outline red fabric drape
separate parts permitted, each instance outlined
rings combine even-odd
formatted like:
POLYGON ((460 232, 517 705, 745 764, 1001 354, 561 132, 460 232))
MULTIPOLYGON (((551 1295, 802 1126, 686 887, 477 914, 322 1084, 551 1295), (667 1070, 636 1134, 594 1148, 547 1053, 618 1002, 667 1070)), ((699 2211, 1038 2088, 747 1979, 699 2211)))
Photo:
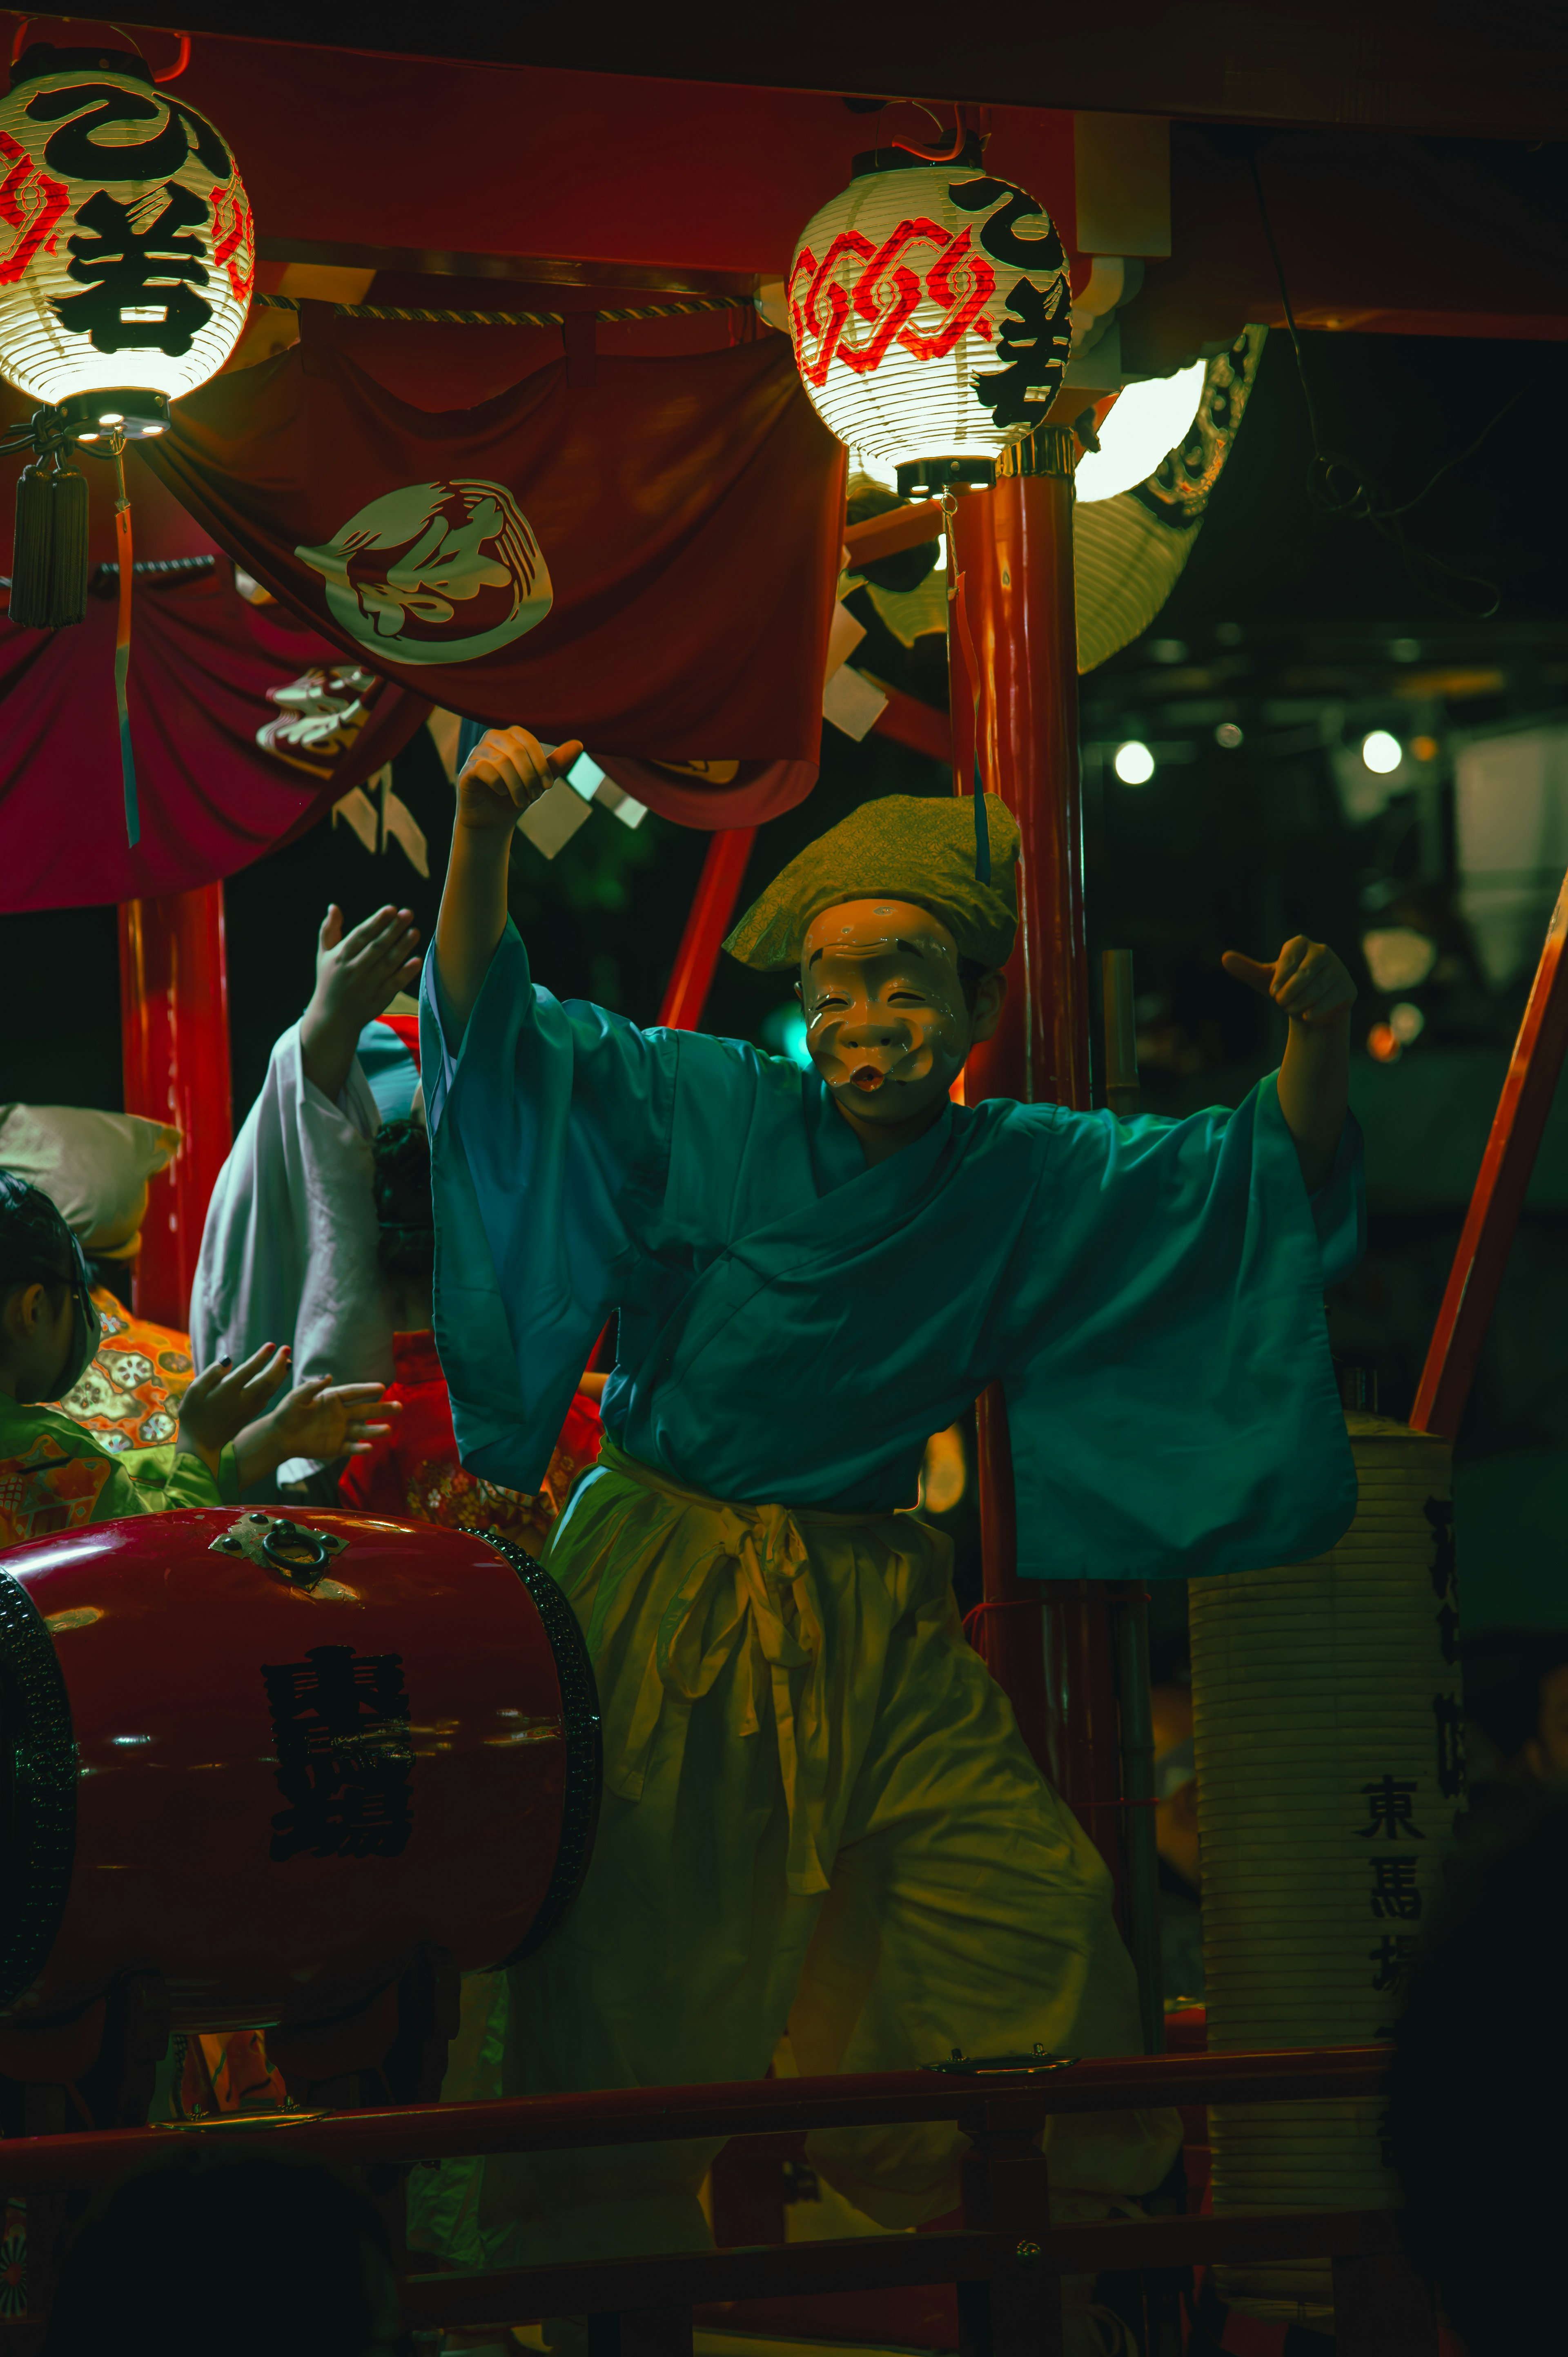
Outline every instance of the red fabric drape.
POLYGON ((113 578, 89 597, 86 621, 54 632, 26 630, 0 619, 0 911, 95 904, 180 893, 227 877, 302 828, 397 753, 424 719, 429 703, 385 680, 365 693, 368 718, 342 742, 269 753, 257 744, 257 731, 285 716, 267 691, 288 686, 314 666, 343 666, 338 651, 276 606, 257 609, 237 595, 231 565, 220 557, 206 573, 137 577, 129 694, 144 831, 134 852, 125 845, 113 670, 116 612, 113 578))
POLYGON ((475 407, 433 414, 389 393, 340 349, 325 307, 305 306, 301 344, 270 363, 219 377, 179 404, 175 429, 145 458, 216 542, 338 648, 413 693, 495 725, 521 721, 547 738, 583 736, 592 752, 637 760, 639 796, 685 823, 737 826, 799 801, 814 782, 820 741, 822 684, 841 539, 843 451, 811 409, 782 338, 694 354, 554 362, 475 407), (722 786, 646 767, 658 761, 740 763, 722 786))

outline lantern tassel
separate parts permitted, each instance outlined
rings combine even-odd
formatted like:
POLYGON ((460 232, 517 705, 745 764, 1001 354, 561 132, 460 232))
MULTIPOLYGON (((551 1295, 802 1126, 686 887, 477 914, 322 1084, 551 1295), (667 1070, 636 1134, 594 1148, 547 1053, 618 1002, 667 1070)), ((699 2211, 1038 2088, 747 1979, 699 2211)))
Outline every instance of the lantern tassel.
POLYGON ((114 679, 121 758, 127 846, 136 848, 140 836, 139 805, 129 718, 128 694, 134 572, 131 513, 124 470, 123 441, 113 453, 116 476, 115 527, 119 574, 118 608, 114 662, 114 679))

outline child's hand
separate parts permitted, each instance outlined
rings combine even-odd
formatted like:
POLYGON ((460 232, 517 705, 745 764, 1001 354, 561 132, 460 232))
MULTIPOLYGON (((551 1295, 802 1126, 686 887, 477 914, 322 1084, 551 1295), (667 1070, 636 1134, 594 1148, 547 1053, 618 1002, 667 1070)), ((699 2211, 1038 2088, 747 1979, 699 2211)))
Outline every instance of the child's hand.
POLYGON ((306 1078, 335 1102, 346 1081, 360 1032, 399 992, 414 987, 419 974, 418 936, 411 910, 385 906, 345 934, 343 911, 332 903, 319 930, 315 990, 299 1025, 302 1057, 306 1078))
POLYGON ((1235 952, 1225 952, 1221 961, 1226 972, 1261 995, 1269 996, 1284 1013, 1314 1029, 1344 1028, 1358 991, 1344 963, 1330 948, 1298 935, 1286 942, 1273 963, 1262 963, 1235 952))
POLYGON ((465 763, 456 781, 458 825, 481 832, 510 831, 518 816, 573 767, 584 749, 581 740, 570 740, 548 753, 529 731, 517 726, 488 731, 465 763))
POLYGON ((290 1353, 286 1347, 275 1351, 269 1342, 236 1368, 228 1357, 196 1375, 180 1403, 176 1448, 196 1454, 216 1474, 221 1450, 256 1418, 288 1372, 290 1353))
MULTIPOLYGON (((329 1462, 344 1454, 368 1454, 375 1438, 392 1431, 391 1421, 365 1422, 366 1411, 382 1400, 385 1386, 376 1382, 334 1386, 329 1376, 321 1376, 299 1385, 268 1413, 239 1435, 235 1448, 242 1489, 292 1458, 302 1457, 329 1462)), ((401 1402, 385 1403, 382 1413, 389 1420, 402 1415, 401 1402)))

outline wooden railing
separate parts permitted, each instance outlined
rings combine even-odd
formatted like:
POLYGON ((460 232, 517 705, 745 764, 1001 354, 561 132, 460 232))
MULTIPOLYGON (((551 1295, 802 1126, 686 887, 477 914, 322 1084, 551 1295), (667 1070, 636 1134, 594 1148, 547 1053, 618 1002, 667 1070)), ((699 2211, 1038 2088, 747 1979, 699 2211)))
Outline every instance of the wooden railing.
MULTIPOLYGON (((0 2146, 0 2171, 10 2192, 52 2193, 110 2184, 189 2137, 339 2167, 865 2126, 952 2121, 972 2142, 963 2170, 964 2227, 950 2231, 467 2273, 411 2274, 403 2287, 407 2321, 414 2331, 513 2323, 561 2313, 588 2315, 592 2357, 676 2357, 691 2349, 692 2310, 716 2303, 949 2284, 958 2287, 959 2339, 965 2357, 1057 2357, 1062 2346, 1061 2287, 1064 2276, 1179 2269, 1221 2263, 1322 2257, 1333 2262, 1337 2357, 1434 2357, 1437 2336, 1428 2291, 1405 2257, 1393 2212, 1256 2212, 1052 2225, 1041 2131, 1049 2116, 1144 2106, 1363 2097, 1381 2091, 1386 2048, 1099 2060, 971 2075, 960 2070, 630 2090, 339 2113, 9 2139, 0 2146)), ((40 2326, 0 2326, 0 2351, 24 2357, 40 2326)))

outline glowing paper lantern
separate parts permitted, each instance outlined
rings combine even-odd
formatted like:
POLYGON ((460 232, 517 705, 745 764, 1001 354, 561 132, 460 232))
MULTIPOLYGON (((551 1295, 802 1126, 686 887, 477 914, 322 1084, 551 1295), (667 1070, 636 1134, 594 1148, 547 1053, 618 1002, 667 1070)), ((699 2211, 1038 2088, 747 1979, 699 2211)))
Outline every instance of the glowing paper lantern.
POLYGON ((1206 370, 1201 359, 1172 376, 1130 384, 1121 393, 1099 428, 1100 450, 1087 452, 1075 468, 1075 499, 1079 505, 1111 498, 1139 484, 1155 472, 1168 452, 1182 446, 1191 427, 1202 396, 1206 370))
POLYGON ((190 105, 156 87, 142 59, 121 51, 55 48, 39 42, 23 52, 0 113, 0 375, 45 404, 65 405, 71 425, 137 436, 166 424, 168 401, 210 378, 232 351, 246 319, 253 281, 254 244, 251 210, 231 152, 214 126, 190 105))
POLYGON ((915 162, 884 152, 858 159, 852 185, 813 216, 799 241, 786 286, 796 360, 810 396, 832 431, 854 448, 918 476, 918 463, 945 458, 948 479, 990 482, 998 454, 1042 424, 1061 381, 1070 338, 1070 293, 1064 247, 1045 210, 1025 191, 984 173, 974 161, 915 162))

